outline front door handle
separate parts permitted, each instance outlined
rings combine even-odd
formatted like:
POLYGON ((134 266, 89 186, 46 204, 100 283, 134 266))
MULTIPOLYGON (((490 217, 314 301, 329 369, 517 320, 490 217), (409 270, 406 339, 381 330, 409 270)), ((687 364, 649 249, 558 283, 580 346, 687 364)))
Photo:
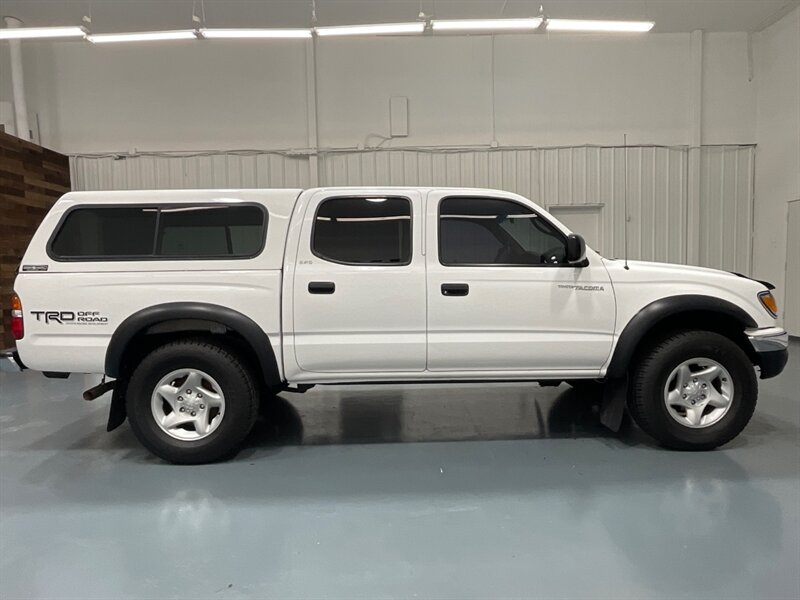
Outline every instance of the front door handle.
POLYGON ((333 294, 335 291, 335 282, 327 282, 313 281, 308 283, 308 289, 309 293, 314 294, 333 294))
POLYGON ((462 283, 445 283, 441 285, 441 291, 442 295, 447 296, 464 296, 468 295, 469 291, 469 285, 462 283))

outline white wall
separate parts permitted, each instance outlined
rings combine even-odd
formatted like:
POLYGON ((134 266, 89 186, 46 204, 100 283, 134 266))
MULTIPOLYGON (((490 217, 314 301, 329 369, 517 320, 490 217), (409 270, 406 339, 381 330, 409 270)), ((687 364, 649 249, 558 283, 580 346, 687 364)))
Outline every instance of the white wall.
MULTIPOLYGON (((50 74, 52 63, 42 59, 46 54, 30 51, 29 47, 23 46, 23 70, 30 128, 33 132, 33 140, 39 142, 40 126, 48 135, 55 130, 55 121, 53 113, 57 108, 48 91, 54 80, 50 74)), ((8 103, 11 113, 11 119, 13 122, 13 97, 9 45, 5 43, 0 43, 0 101, 8 103)), ((50 51, 49 45, 42 48, 50 51)))
MULTIPOLYGON (((397 95, 409 97, 410 135, 384 145, 502 144, 536 146, 622 143, 622 132, 629 132, 629 143, 689 144, 694 138, 692 60, 690 34, 656 34, 630 37, 563 35, 537 36, 504 35, 494 38, 475 36, 318 40, 317 62, 319 146, 350 147, 379 142, 367 134, 388 135, 389 97, 397 95)), ((306 147, 308 140, 306 41, 288 40, 259 42, 195 41, 140 45, 96 46, 79 42, 25 42, 26 77, 42 123, 42 142, 65 153, 141 150, 179 150, 306 147)), ((703 42, 703 143, 752 143, 755 86, 747 81, 747 39, 745 34, 706 34, 703 42)), ((0 76, 0 100, 11 97, 10 85, 0 76)))
POLYGON ((748 58, 747 33, 715 33, 705 35, 703 58, 703 82, 702 143, 707 144, 743 144, 755 142, 756 80, 750 81, 751 76, 748 58))
MULTIPOLYGON (((777 285, 782 299, 785 278, 788 201, 800 199, 800 7, 758 35, 755 44, 755 76, 757 85, 756 136, 758 147, 756 162, 754 269, 756 275, 772 281, 777 285)), ((788 301, 799 303, 800 298, 785 298, 783 304, 788 301)), ((800 335, 800 331, 792 331, 796 335, 800 335)))
MULTIPOLYGON (((316 80, 318 145, 326 149, 376 145, 389 129, 389 97, 408 96, 410 136, 386 141, 382 147, 471 145, 530 146, 618 145, 625 131, 631 144, 744 144, 757 142, 754 273, 781 285, 784 278, 786 201, 800 196, 800 73, 799 9, 755 37, 755 59, 752 71, 748 63, 748 36, 744 33, 704 34, 701 48, 693 47, 690 34, 656 34, 630 37, 579 35, 375 38, 318 40, 316 78, 309 65, 310 42, 293 40, 254 42, 208 41, 96 47, 82 42, 24 42, 24 55, 30 112, 39 115, 42 143, 66 153, 228 149, 279 149, 308 147, 314 107, 307 92, 316 80)), ((712 200, 727 197, 738 181, 747 182, 748 173, 732 174, 710 157, 700 164, 698 221, 708 217, 712 200)), ((289 160, 263 181, 316 181, 312 167, 289 160)), ((4 46, 0 47, 0 100, 12 98, 4 46)), ((700 248, 701 260, 720 260, 726 246, 700 248)), ((201 164, 186 173, 197 185, 209 180, 201 164)), ((153 173, 152 181, 174 181, 173 173, 153 173)), ((240 174, 248 182, 260 171, 240 174)), ((284 164, 284 158, 261 158, 267 160, 284 164)))
MULTIPOLYGON (((366 134, 389 135, 389 97, 404 96, 409 98, 409 136, 396 142, 403 145, 488 144, 491 140, 491 88, 490 37, 476 37, 447 38, 323 39, 318 42, 318 89, 320 145, 331 147, 352 147, 364 143, 366 134)), ((379 139, 370 139, 370 146, 379 143, 379 139)))
POLYGON ((62 43, 52 55, 55 88, 52 102, 59 117, 58 126, 45 136, 57 150, 67 153, 138 149, 148 150, 277 147, 306 146, 305 107, 305 52, 303 43, 244 44, 215 41, 208 43, 187 43, 109 47, 78 43, 62 43))
POLYGON ((622 132, 628 132, 628 143, 686 144, 690 141, 689 102, 691 84, 688 79, 689 35, 665 34, 636 39, 587 37, 583 36, 533 38, 529 37, 496 38, 497 124, 498 138, 505 143, 520 144, 533 142, 537 145, 566 145, 586 143, 622 145, 622 132))

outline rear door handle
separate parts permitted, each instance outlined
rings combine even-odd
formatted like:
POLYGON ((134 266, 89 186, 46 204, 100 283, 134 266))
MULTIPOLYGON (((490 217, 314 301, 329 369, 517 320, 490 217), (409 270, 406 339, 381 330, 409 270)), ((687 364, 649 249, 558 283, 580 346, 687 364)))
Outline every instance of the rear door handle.
POLYGON ((464 296, 468 295, 469 291, 469 285, 462 283, 445 283, 441 285, 441 291, 442 295, 447 296, 464 296))
POLYGON ((333 294, 335 291, 335 282, 327 282, 313 281, 308 283, 308 289, 309 293, 314 294, 333 294))

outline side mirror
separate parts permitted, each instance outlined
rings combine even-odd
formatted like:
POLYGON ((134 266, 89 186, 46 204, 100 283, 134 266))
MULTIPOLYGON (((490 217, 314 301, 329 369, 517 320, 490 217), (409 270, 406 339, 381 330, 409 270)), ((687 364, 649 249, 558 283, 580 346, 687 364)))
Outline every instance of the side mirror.
POLYGON ((569 264, 576 266, 586 260, 586 247, 585 240, 579 234, 571 234, 567 237, 566 252, 566 259, 569 264))

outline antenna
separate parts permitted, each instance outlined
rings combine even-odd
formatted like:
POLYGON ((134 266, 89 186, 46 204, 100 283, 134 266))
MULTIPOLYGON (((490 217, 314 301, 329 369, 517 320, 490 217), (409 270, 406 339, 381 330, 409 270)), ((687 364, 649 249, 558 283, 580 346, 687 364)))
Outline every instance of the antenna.
POLYGON ((629 220, 628 209, 628 162, 627 139, 627 133, 623 134, 624 146, 624 226, 624 267, 627 271, 629 269, 628 262, 628 224, 629 220))

